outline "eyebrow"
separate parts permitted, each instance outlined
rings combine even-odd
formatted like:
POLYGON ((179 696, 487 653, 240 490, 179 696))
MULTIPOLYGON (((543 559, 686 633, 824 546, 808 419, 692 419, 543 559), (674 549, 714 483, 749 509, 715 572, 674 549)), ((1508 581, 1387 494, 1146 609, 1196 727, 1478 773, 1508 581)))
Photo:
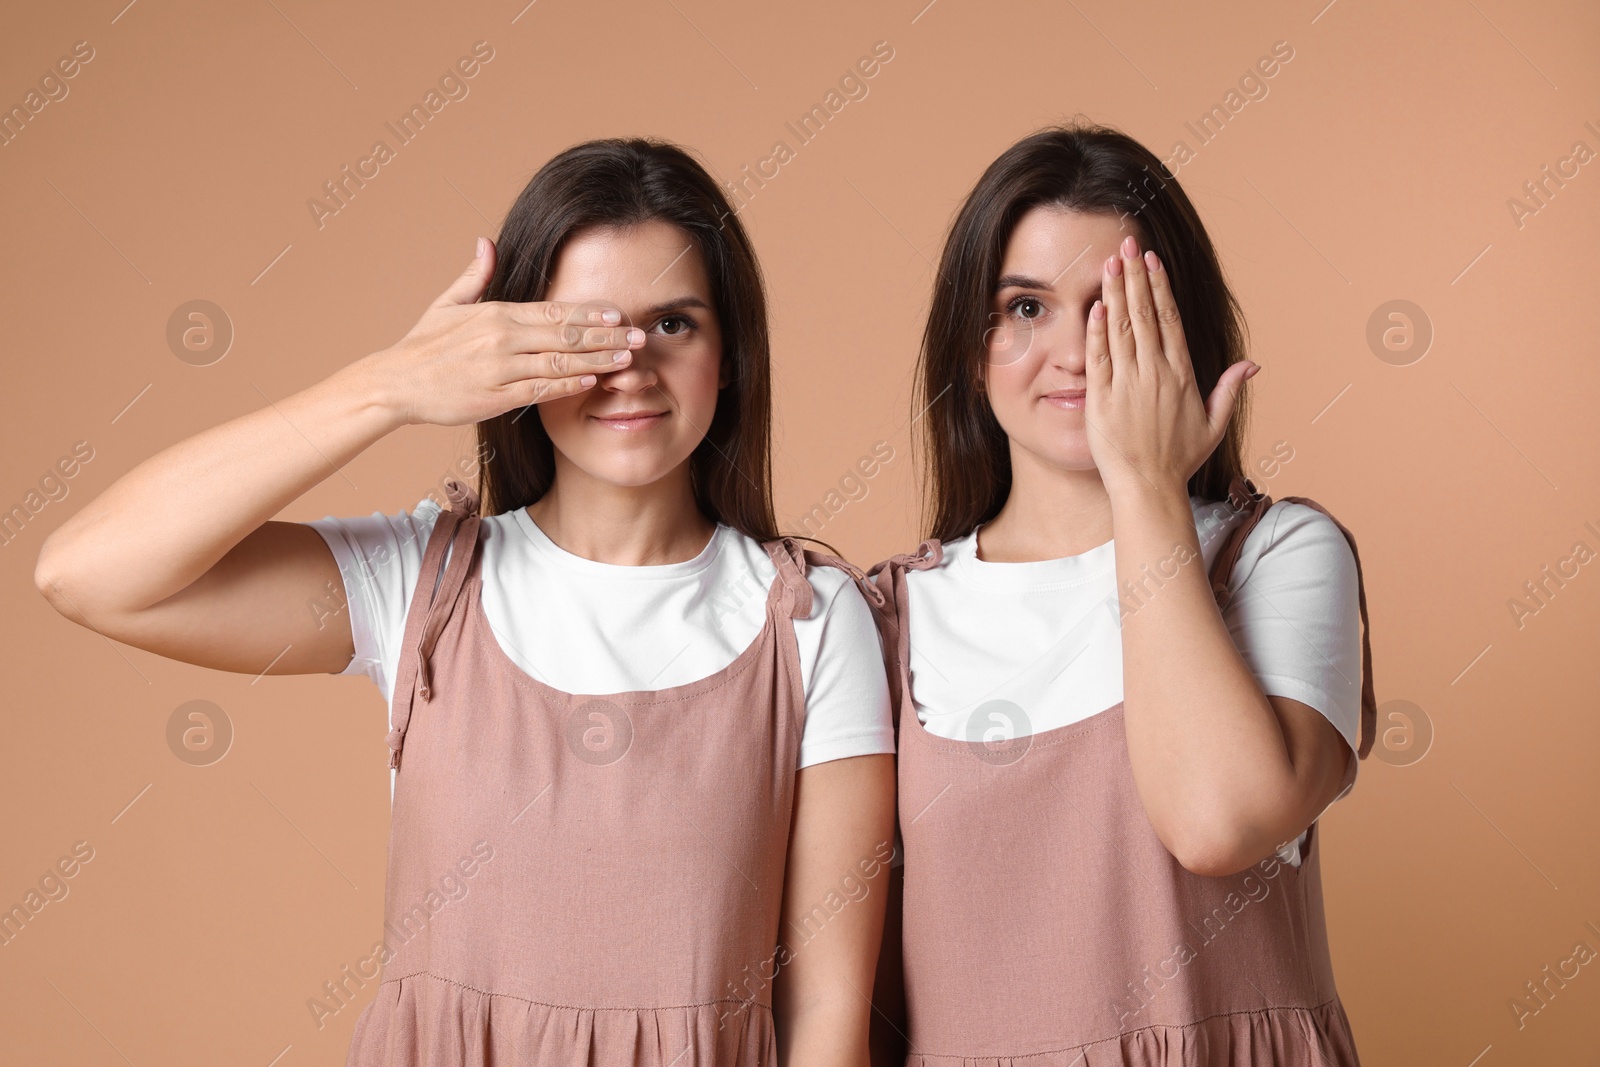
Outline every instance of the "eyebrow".
POLYGON ((1030 289, 1048 292, 1053 290, 1052 285, 1029 276, 1011 274, 1000 277, 996 284, 995 291, 998 292, 1007 288, 1013 288, 1030 289))
POLYGON ((671 311, 677 311, 692 308, 697 308, 709 311, 713 310, 710 305, 700 298, 690 295, 684 295, 652 306, 642 311, 641 317, 648 318, 671 311))

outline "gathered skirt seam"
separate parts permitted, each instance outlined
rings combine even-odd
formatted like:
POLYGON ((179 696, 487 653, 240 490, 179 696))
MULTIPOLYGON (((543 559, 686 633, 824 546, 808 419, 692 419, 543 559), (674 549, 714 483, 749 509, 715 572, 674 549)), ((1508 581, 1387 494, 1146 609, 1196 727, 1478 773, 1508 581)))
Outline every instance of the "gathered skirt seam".
POLYGON ((1314 1006, 1283 1005, 1229 1012, 1219 1012, 1182 1024, 1154 1024, 1076 1045, 1030 1053, 1014 1054, 976 1055, 953 1053, 936 1053, 913 1051, 909 1055, 926 1059, 979 1060, 1022 1060, 1083 1050, 1099 1044, 1122 1040, 1142 1032, 1160 1030, 1185 1030, 1214 1019, 1245 1015, 1261 1015, 1281 1012, 1316 1013, 1332 1005, 1340 1005, 1340 999, 1336 996, 1314 1006))
POLYGON ((378 986, 393 984, 413 978, 426 977, 484 996, 510 999, 538 1006, 562 1010, 604 1012, 639 1012, 679 1010, 714 1006, 724 1004, 739 1004, 747 1008, 756 1008, 770 1013, 770 1006, 757 1002, 749 1002, 727 997, 694 1003, 637 1007, 613 1006, 601 1007, 563 1004, 520 996, 515 994, 484 990, 452 978, 429 971, 418 971, 403 975, 384 979, 378 986))

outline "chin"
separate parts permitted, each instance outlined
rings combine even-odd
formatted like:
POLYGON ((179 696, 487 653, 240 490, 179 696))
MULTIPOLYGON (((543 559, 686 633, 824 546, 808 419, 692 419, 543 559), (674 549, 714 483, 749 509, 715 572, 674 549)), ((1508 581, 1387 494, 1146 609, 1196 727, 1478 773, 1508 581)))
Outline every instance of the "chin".
POLYGON ((1029 442, 1027 448, 1043 465, 1060 470, 1082 471, 1095 469, 1095 464, 1084 434, 1072 433, 1064 440, 1057 438, 1029 442))

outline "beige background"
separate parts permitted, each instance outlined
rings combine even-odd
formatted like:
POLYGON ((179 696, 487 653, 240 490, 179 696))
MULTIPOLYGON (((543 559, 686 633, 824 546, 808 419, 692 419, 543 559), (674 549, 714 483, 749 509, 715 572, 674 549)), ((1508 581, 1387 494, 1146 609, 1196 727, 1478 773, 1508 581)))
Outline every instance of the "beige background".
MULTIPOLYGON (((340 1064, 362 998, 318 1031, 306 1002, 378 939, 386 845, 385 708, 366 679, 236 677, 165 661, 69 625, 32 588, 32 567, 45 534, 117 476, 170 442, 289 394, 400 336, 465 263, 536 167, 561 147, 593 136, 648 132, 693 145, 725 180, 787 140, 797 153, 744 211, 772 285, 777 368, 779 516, 790 526, 882 438, 898 456, 821 534, 863 564, 915 544, 908 380, 942 234, 962 195, 999 150, 1037 125, 1078 113, 1121 126, 1164 156, 1280 39, 1295 56, 1179 173, 1217 241, 1255 333, 1253 456, 1287 440, 1295 456, 1264 488, 1319 500, 1356 532, 1367 574, 1379 701, 1412 700, 1434 727, 1432 749, 1410 766, 1369 760, 1355 792, 1326 816, 1324 873, 1335 968, 1365 1063, 1491 1066, 1591 1062, 1600 1028, 1600 961, 1587 965, 1519 1028, 1508 1002, 1581 941, 1599 948, 1600 856, 1595 835, 1600 564, 1590 563, 1519 629, 1507 603, 1581 541, 1600 551, 1599 377, 1594 364, 1600 164, 1585 165, 1519 226, 1506 202, 1582 142, 1600 151, 1600 16, 1591 5, 1474 0, 1236 3, 1208 13, 1178 2, 985 5, 966 0, 764 5, 705 0, 378 5, 99 0, 10 11, 0 45, 0 103, 9 108, 81 39, 96 55, 0 154, 1 316, 7 353, 0 506, 17 504, 77 441, 94 456, 0 553, 5 592, 6 742, 0 755, 0 905, 9 908, 78 840, 93 845, 92 859, 0 954, 0 1062, 24 1064, 340 1064), (495 51, 469 88, 319 230, 305 204, 480 39, 495 51), (165 340, 169 315, 193 298, 220 304, 237 334, 224 359, 201 368, 177 359, 165 340), (191 767, 168 749, 168 717, 192 698, 224 708, 236 735, 220 762, 191 767), (1396 298, 1419 304, 1435 334, 1425 357, 1404 367, 1379 360, 1365 339, 1373 311, 1396 298), (810 145, 785 130, 881 40, 895 55, 810 145)), ((424 428, 394 434, 280 516, 294 520, 412 507, 471 447, 467 431, 424 428)))

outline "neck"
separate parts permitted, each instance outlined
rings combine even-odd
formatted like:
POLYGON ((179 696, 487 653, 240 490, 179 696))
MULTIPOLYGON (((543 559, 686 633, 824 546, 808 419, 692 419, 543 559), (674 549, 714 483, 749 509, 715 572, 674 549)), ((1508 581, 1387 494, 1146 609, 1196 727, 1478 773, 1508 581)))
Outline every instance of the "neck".
POLYGON ((688 561, 705 549, 716 525, 698 510, 693 497, 687 461, 659 480, 641 486, 624 486, 597 480, 572 465, 557 453, 556 474, 549 491, 525 510, 533 521, 560 549, 597 562, 626 566, 652 566, 688 561))
POLYGON ((994 562, 1027 562, 1062 558, 1080 554, 1113 539, 1111 499, 1096 468, 1077 470, 1049 465, 1011 444, 1012 485, 1006 501, 997 516, 980 529, 978 550, 979 558, 994 562))

